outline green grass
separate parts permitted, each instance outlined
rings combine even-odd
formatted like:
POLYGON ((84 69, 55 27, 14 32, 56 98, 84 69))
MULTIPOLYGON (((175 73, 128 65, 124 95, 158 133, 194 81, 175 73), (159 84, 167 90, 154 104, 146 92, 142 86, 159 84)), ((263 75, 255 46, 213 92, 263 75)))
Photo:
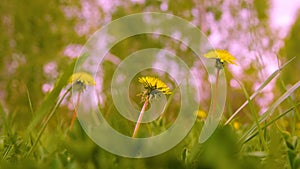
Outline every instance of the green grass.
MULTIPOLYGON (((189 133, 181 142, 169 151, 154 157, 138 159, 125 158, 109 153, 94 143, 85 133, 77 120, 73 129, 69 131, 70 118, 62 113, 71 111, 61 106, 61 101, 70 99, 67 94, 71 90, 66 90, 65 94, 60 98, 60 94, 66 86, 68 78, 72 73, 75 62, 68 68, 57 81, 54 89, 44 99, 37 111, 32 108, 34 102, 30 96, 31 91, 27 91, 28 104, 31 117, 27 128, 19 128, 15 112, 8 112, 0 101, 1 132, 0 143, 1 158, 0 163, 0 169, 21 168, 27 169, 36 168, 63 169, 130 168, 148 169, 153 168, 164 168, 177 169, 186 168, 213 169, 276 168, 298 169, 300 165, 300 149, 298 143, 300 132, 299 124, 299 111, 300 101, 296 98, 296 93, 300 86, 300 80, 288 88, 284 85, 285 91, 275 99, 263 115, 259 114, 253 100, 276 76, 280 75, 281 70, 288 66, 291 60, 267 78, 260 88, 252 94, 248 92, 245 86, 240 82, 245 103, 235 110, 229 106, 231 116, 227 118, 223 117, 222 121, 216 131, 205 143, 199 145, 198 140, 204 122, 198 119, 189 133), (249 110, 252 118, 241 124, 241 128, 233 128, 232 122, 239 121, 239 117, 249 110), (289 125, 283 125, 282 121, 286 121, 289 125)), ((108 106, 105 118, 109 121, 118 121, 112 126, 123 133, 132 133, 134 124, 121 119, 123 117, 112 115, 117 112, 112 106, 108 106)), ((144 126, 141 131, 149 134, 149 130, 158 132, 169 127, 172 116, 162 116, 156 121, 144 126)), ((171 101, 174 95, 168 101, 168 107, 172 105, 171 101)), ((230 99, 230 105, 234 102, 230 99)))

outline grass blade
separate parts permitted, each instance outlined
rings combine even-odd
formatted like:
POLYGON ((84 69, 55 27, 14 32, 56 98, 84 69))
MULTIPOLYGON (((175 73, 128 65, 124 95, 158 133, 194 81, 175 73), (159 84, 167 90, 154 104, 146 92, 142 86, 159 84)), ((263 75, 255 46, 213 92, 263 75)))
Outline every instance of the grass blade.
MULTIPOLYGON (((298 105, 299 107, 300 103, 299 103, 294 106, 290 108, 283 113, 280 114, 273 119, 271 120, 263 126, 262 125, 262 129, 264 129, 271 125, 278 120, 283 117, 287 114, 293 110, 295 110, 297 107, 298 105)), ((243 144, 249 141, 258 134, 258 133, 257 129, 256 131, 251 134, 251 135, 244 140, 243 144)))
MULTIPOLYGON (((294 134, 296 130, 296 125, 297 119, 300 120, 300 115, 298 109, 295 109, 294 115, 295 113, 296 117, 296 118, 289 119, 291 120, 291 133, 294 134)), ((283 88, 284 92, 287 91, 287 88, 285 83, 282 78, 281 76, 280 79, 279 79, 283 88)), ((296 105, 295 102, 294 102, 292 97, 288 97, 287 102, 288 100, 288 102, 291 106, 295 106, 296 105)))
POLYGON ((1 102, 0 103, 0 115, 1 121, 4 126, 4 130, 9 131, 11 130, 9 126, 8 127, 7 117, 7 113, 5 111, 3 106, 1 102))
POLYGON ((24 156, 27 157, 32 153, 32 152, 36 146, 40 139, 49 122, 53 116, 63 100, 64 100, 65 96, 71 91, 72 87, 70 87, 64 94, 61 98, 56 104, 54 108, 51 112, 46 120, 43 124, 38 134, 37 138, 26 155, 24 156))
MULTIPOLYGON (((273 80, 287 65, 295 59, 295 57, 293 58, 288 61, 280 68, 271 74, 257 90, 250 96, 250 100, 254 100, 252 99, 255 98, 257 94, 258 94, 273 80)), ((243 105, 239 107, 240 108, 236 110, 233 114, 225 123, 225 125, 229 124, 240 111, 249 103, 248 100, 244 102, 243 105)))
POLYGON ((27 133, 32 131, 35 126, 41 121, 46 114, 48 112, 54 107, 56 102, 57 102, 59 95, 60 94, 62 89, 66 86, 68 80, 72 73, 73 73, 75 65, 80 65, 87 57, 87 55, 83 55, 78 59, 80 60, 74 60, 71 64, 71 65, 67 67, 62 75, 58 80, 55 85, 54 89, 49 94, 42 103, 41 107, 36 111, 35 115, 36 115, 27 128, 27 133))
POLYGON ((243 90, 244 94, 246 97, 250 107, 250 110, 255 120, 255 125, 258 129, 258 132, 260 140, 261 141, 265 151, 266 149, 267 151, 267 145, 265 141, 263 132, 259 122, 259 117, 258 112, 256 112, 255 108, 252 102, 246 89, 243 84, 239 82, 239 83, 243 90))
MULTIPOLYGON (((294 91, 300 87, 300 81, 299 81, 295 84, 289 89, 278 99, 271 105, 268 109, 259 119, 259 123, 261 123, 265 121, 274 111, 283 101, 291 95, 294 91)), ((256 129, 256 125, 254 125, 241 137, 240 141, 243 142, 245 142, 252 134, 257 128, 256 129)))
POLYGON ((29 107, 33 117, 35 116, 34 113, 31 99, 30 94, 28 88, 26 89, 28 102, 29 103, 29 107))

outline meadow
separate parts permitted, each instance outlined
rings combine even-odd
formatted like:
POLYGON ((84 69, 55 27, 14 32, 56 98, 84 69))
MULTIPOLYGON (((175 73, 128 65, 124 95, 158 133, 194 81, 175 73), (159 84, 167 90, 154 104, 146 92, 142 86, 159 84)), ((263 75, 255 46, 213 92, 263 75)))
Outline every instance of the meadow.
MULTIPOLYGON (((142 169, 159 168, 180 169, 184 168, 193 169, 300 169, 300 96, 300 61, 298 43, 300 39, 300 16, 298 11, 289 28, 284 31, 271 26, 270 10, 274 1, 232 1, 202 1, 190 0, 183 2, 178 0, 170 1, 95 1, 91 0, 73 1, 56 1, 42 2, 35 0, 28 2, 4 0, 0 5, 0 118, 0 168, 7 169, 82 169, 137 168, 142 169), (97 73, 75 74, 81 71, 86 72, 94 68, 90 62, 84 62, 90 57, 82 49, 90 42, 95 32, 112 21, 132 14, 149 11, 175 15, 191 23, 203 33, 201 37, 191 37, 180 31, 171 32, 171 37, 159 34, 139 34, 123 39, 110 48, 97 68, 97 73), (178 132, 187 132, 181 140, 169 150, 150 157, 140 158, 125 157, 111 152, 97 144, 89 135, 84 115, 89 112, 84 109, 95 102, 97 111, 94 117, 104 117, 94 124, 102 125, 103 119, 117 132, 129 138, 148 138, 170 130, 184 107, 192 107, 196 102, 197 107, 191 116, 195 117, 193 124, 187 123, 178 132), (144 61, 137 60, 130 66, 120 72, 125 74, 135 67, 142 67, 140 72, 133 74, 129 86, 123 86, 114 75, 122 64, 132 53, 149 48, 165 49, 170 51, 183 61, 188 69, 196 75, 196 87, 190 83, 180 83, 171 75, 178 75, 179 79, 189 78, 181 68, 173 65, 172 59, 166 61, 159 55, 144 61), (126 110, 134 110, 139 113, 146 111, 154 102, 166 98, 163 113, 152 121, 140 125, 121 114, 113 95, 123 96, 121 90, 126 90, 130 104, 123 104, 126 110), (220 116, 217 127, 205 142, 199 142, 199 137, 208 119, 213 116, 215 110, 220 116), (203 48, 199 57, 192 47, 196 42, 201 50, 202 43, 190 38, 200 39, 207 38, 204 42, 210 45, 210 50, 223 49, 206 56, 209 51, 203 48), (192 91, 188 96, 194 96, 193 90, 199 90, 200 98, 185 100, 184 90, 192 91), (155 68, 143 67, 146 63, 168 67, 167 71, 155 68), (92 90, 96 90, 96 100, 86 99, 92 90), (212 61, 211 67, 206 67, 206 60, 212 61), (225 109, 218 109, 223 103, 225 109), (190 124, 192 129, 187 129, 190 124)), ((128 27, 112 29, 120 34, 137 31, 130 22, 128 27)), ((164 32, 172 28, 162 26, 159 31, 164 32)), ((118 35, 107 33, 109 38, 114 39, 118 35)), ((123 140, 111 140, 114 144, 123 140)), ((141 114, 128 114, 136 117, 141 114)), ((156 149, 162 149, 158 143, 156 149)))

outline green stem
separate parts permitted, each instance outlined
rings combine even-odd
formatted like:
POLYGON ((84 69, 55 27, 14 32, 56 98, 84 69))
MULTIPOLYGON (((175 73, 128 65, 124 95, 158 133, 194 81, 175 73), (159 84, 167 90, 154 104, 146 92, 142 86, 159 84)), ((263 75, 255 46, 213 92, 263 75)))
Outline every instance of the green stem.
POLYGON ((31 147, 27 154, 26 153, 25 158, 29 157, 29 156, 32 152, 36 146, 40 139, 44 131, 50 120, 53 116, 63 100, 64 100, 65 96, 69 93, 72 87, 70 87, 64 94, 61 98, 57 103, 51 112, 43 125, 40 130, 38 134, 37 138, 34 143, 31 147))
POLYGON ((73 127, 77 116, 78 108, 80 101, 80 96, 81 92, 78 92, 77 102, 74 109, 74 112, 70 126, 69 130, 70 128, 70 131, 73 127))
POLYGON ((216 111, 217 102, 217 98, 218 92, 217 93, 218 89, 218 83, 219 79, 220 69, 217 68, 217 70, 216 79, 214 92, 213 101, 212 112, 211 110, 212 114, 212 117, 214 117, 216 113, 215 111, 216 111))
POLYGON ((140 125, 143 115, 149 102, 149 99, 147 98, 144 104, 140 113, 136 124, 134 130, 132 137, 133 138, 135 138, 136 135, 140 125))

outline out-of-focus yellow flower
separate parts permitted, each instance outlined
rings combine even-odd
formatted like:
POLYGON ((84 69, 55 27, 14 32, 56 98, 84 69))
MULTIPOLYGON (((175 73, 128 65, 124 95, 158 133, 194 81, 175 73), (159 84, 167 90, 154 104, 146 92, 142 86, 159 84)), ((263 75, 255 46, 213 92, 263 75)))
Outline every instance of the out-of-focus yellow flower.
POLYGON ((202 120, 206 119, 207 115, 207 113, 205 111, 199 110, 195 112, 197 113, 196 114, 199 119, 202 120))
POLYGON ((295 130, 296 128, 295 134, 298 136, 300 136, 300 122, 297 122, 295 125, 295 130))
POLYGON ((217 59, 217 68, 222 69, 223 67, 224 62, 227 62, 228 63, 237 65, 236 60, 237 59, 226 50, 216 49, 217 50, 213 50, 205 54, 204 53, 204 57, 209 58, 217 59), (218 64, 218 60, 221 64, 219 66, 218 64))
POLYGON ((296 129, 300 130, 300 122, 297 122, 296 125, 296 129))
POLYGON ((285 129, 287 129, 289 126, 289 121, 285 119, 280 119, 282 120, 278 120, 278 124, 285 129))
POLYGON ((234 123, 233 121, 233 127, 235 130, 239 130, 241 125, 240 123, 235 121, 234 123))
POLYGON ((69 80, 69 83, 79 82, 78 81, 86 85, 92 85, 92 86, 96 85, 96 83, 93 77, 89 74, 85 72, 79 72, 72 74, 72 75, 69 80))
POLYGON ((72 75, 69 79, 69 84, 70 82, 73 86, 73 89, 77 91, 82 91, 86 88, 86 84, 87 85, 93 86, 97 84, 96 83, 93 77, 89 74, 85 72, 79 72, 72 74, 72 75))
POLYGON ((297 123, 296 124, 296 134, 295 132, 296 136, 298 136, 299 138, 300 134, 300 122, 299 122, 297 123))

